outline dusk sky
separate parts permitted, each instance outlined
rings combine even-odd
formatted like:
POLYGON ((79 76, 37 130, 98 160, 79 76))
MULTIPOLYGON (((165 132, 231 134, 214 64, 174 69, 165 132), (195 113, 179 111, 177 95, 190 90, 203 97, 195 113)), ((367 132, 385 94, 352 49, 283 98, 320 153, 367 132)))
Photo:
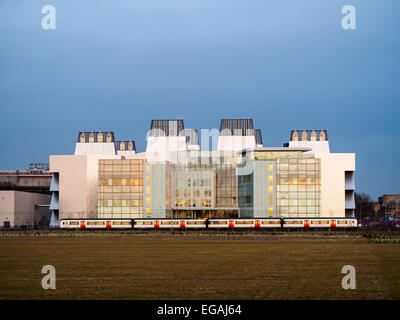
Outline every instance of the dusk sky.
POLYGON ((365 192, 375 199, 382 194, 400 193, 400 79, 400 0, 394 0, 184 0, 99 0, 95 1, 61 0, 31 1, 0 0, 0 169, 27 169, 30 162, 48 162, 50 154, 73 154, 78 131, 114 131, 117 139, 134 139, 139 152, 145 151, 145 137, 152 118, 183 118, 186 128, 219 128, 220 118, 253 118, 256 127, 261 128, 264 146, 279 146, 288 141, 291 129, 327 129, 332 152, 356 152, 356 187, 358 192, 365 192), (56 30, 45 30, 41 28, 42 7, 48 3, 56 8, 56 30), (356 30, 344 30, 341 25, 343 5, 353 5, 356 9, 356 30))

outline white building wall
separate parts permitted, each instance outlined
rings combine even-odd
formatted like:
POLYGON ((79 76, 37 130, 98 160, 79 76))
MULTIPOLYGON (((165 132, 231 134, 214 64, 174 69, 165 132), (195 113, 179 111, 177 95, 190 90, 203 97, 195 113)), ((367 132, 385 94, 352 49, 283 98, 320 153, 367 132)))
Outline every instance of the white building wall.
POLYGON ((98 176, 98 159, 119 159, 121 156, 113 155, 106 156, 102 155, 57 155, 55 156, 50 156, 50 172, 59 172, 59 219, 70 218, 97 218, 97 198, 98 176))
POLYGON ((355 171, 355 153, 350 153, 346 154, 340 153, 325 153, 323 154, 315 154, 315 157, 321 159, 321 217, 345 217, 346 202, 345 179, 345 171, 355 171))
POLYGON ((330 153, 329 141, 290 141, 289 144, 289 148, 293 147, 294 148, 302 148, 307 147, 313 149, 310 151, 308 151, 303 154, 308 155, 308 154, 325 153, 330 153))
POLYGON ((217 150, 220 151, 239 151, 245 149, 253 149, 256 147, 256 143, 255 136, 251 135, 247 136, 229 136, 219 135, 218 139, 218 143, 217 150))
POLYGON ((168 161, 176 163, 176 159, 174 159, 176 152, 183 151, 187 150, 186 140, 186 136, 158 136, 154 137, 149 135, 147 139, 146 156, 148 162, 163 162, 168 161))
POLYGON ((90 142, 81 143, 77 142, 75 148, 75 155, 114 155, 116 154, 116 150, 114 142, 96 142, 88 143, 90 142))

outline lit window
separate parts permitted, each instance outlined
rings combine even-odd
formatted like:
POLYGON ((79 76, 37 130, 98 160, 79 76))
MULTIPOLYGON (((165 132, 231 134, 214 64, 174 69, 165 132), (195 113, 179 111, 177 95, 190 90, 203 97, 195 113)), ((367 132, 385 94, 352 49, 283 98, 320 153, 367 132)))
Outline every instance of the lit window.
POLYGON ((146 208, 146 215, 149 216, 151 215, 151 208, 146 208))
POLYGON ((146 188, 146 194, 151 194, 151 187, 149 186, 147 187, 146 188))
POLYGON ((151 197, 146 197, 146 205, 151 205, 151 197))
POLYGON ((122 180, 120 179, 112 179, 112 182, 114 186, 121 186, 122 182, 122 180))
POLYGON ((268 166, 268 172, 273 172, 273 165, 271 164, 269 165, 268 166))
POLYGON ((269 216, 273 215, 273 208, 268 208, 268 215, 271 215, 269 216))
POLYGON ((274 176, 270 175, 268 177, 268 183, 273 183, 273 177, 274 176))
POLYGON ((273 203, 273 197, 269 196, 268 199, 268 205, 272 205, 273 203))
POLYGON ((152 172, 152 168, 151 165, 147 165, 146 168, 146 173, 151 173, 152 172))
POLYGON ((147 185, 151 184, 151 176, 146 176, 146 183, 147 185))
POLYGON ((273 186, 268 186, 268 193, 271 194, 273 193, 273 186))

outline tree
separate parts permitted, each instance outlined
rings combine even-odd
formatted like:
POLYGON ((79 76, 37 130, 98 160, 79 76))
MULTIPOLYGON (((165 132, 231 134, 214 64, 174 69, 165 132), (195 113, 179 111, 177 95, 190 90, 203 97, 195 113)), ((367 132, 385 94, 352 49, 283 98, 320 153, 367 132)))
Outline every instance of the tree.
POLYGON ((355 192, 355 206, 356 204, 355 213, 355 217, 358 219, 364 219, 368 217, 372 217, 375 218, 375 213, 372 209, 371 202, 373 202, 371 197, 368 194, 364 193, 359 193, 355 192))

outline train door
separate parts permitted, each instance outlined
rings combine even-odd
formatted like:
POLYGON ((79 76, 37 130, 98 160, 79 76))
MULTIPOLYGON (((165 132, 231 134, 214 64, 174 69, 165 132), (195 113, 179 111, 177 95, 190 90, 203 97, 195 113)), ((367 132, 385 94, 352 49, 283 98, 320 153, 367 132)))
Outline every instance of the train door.
POLYGON ((336 220, 331 220, 330 227, 332 228, 336 227, 336 220))
POLYGON ((229 228, 234 228, 234 221, 233 220, 229 220, 229 228))
POLYGON ((159 222, 157 219, 155 222, 154 220, 154 228, 159 228, 160 227, 159 222))
POLYGON ((260 228, 260 220, 255 220, 255 228, 260 228))
POLYGON ((111 221, 106 221, 106 228, 109 229, 111 228, 111 221))
POLYGON ((309 220, 304 220, 304 226, 305 228, 309 228, 310 227, 310 223, 309 220))
POLYGON ((80 221, 80 227, 81 229, 85 229, 86 227, 86 221, 82 220, 84 221, 80 221))
POLYGON ((180 228, 183 229, 185 228, 185 220, 181 220, 180 223, 180 228))

